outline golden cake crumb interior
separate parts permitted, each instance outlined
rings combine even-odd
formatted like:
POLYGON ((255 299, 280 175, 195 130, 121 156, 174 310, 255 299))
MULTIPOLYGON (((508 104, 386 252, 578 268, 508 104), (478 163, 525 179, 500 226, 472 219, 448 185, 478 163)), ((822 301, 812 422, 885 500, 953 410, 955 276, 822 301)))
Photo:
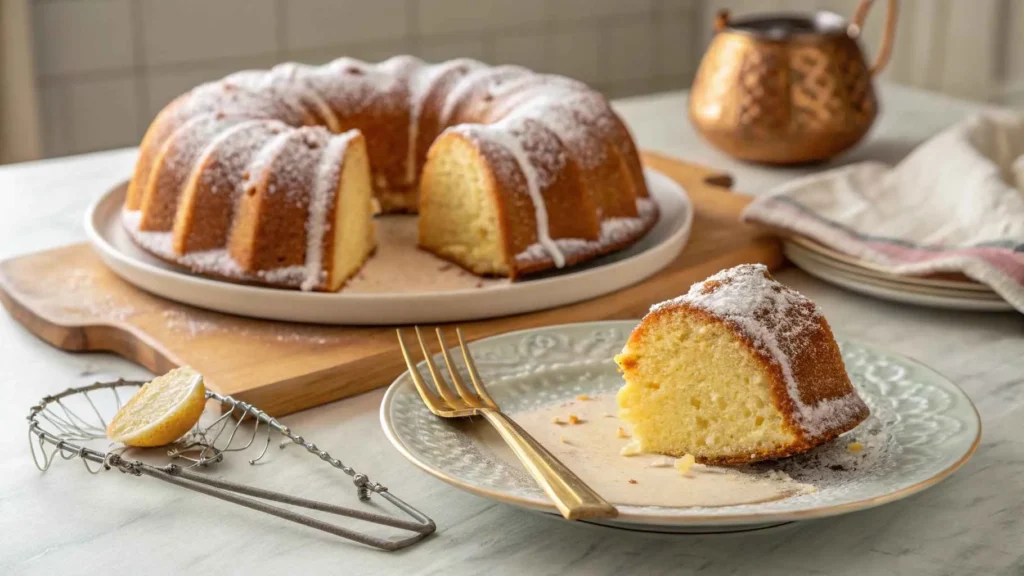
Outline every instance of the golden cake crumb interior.
POLYGON ((632 423, 634 437, 639 440, 641 451, 682 456, 689 452, 700 460, 725 453, 740 456, 763 452, 775 446, 792 442, 794 436, 783 429, 783 418, 771 399, 767 375, 732 331, 720 324, 702 321, 694 317, 665 315, 655 319, 640 338, 642 345, 628 348, 615 359, 625 371, 627 383, 618 393, 621 417, 632 423))
POLYGON ((442 257, 460 264, 478 274, 507 275, 508 267, 501 245, 499 219, 489 170, 471 143, 460 136, 446 135, 431 151, 432 158, 427 164, 421 180, 420 223, 419 245, 442 257))

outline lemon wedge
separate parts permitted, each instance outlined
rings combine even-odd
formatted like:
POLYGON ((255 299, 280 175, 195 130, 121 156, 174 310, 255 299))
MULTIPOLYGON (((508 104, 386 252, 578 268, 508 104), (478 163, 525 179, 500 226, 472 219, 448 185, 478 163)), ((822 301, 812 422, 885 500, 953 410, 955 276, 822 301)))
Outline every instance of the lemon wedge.
POLYGON ((204 382, 202 376, 190 367, 180 367, 145 384, 117 413, 108 425, 106 433, 111 440, 135 447, 150 447, 170 444, 185 434, 198 422, 206 403, 204 382))

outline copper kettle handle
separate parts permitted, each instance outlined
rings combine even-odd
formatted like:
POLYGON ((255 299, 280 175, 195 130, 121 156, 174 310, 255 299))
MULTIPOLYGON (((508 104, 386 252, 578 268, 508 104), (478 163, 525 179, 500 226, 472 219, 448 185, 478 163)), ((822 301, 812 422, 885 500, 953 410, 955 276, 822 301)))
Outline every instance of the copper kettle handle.
POLYGON ((729 23, 730 13, 728 9, 720 9, 716 14, 714 22, 714 29, 716 33, 720 32, 726 28, 729 23))
MULTIPOLYGON (((881 73, 890 60, 897 21, 898 5, 897 0, 888 0, 887 5, 884 26, 884 33, 881 46, 873 64, 870 69, 870 74, 874 76, 881 73)), ((854 37, 859 36, 863 29, 863 25, 874 0, 861 0, 856 9, 853 16, 850 32, 854 37)))

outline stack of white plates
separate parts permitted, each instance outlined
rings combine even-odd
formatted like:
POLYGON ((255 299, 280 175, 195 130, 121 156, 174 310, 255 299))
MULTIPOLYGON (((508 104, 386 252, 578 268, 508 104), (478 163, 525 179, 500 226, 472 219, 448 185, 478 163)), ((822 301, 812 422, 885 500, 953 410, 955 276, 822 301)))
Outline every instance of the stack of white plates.
POLYGON ((953 309, 987 311, 1012 311, 1013 307, 987 286, 958 275, 929 276, 925 277, 900 276, 885 271, 882 267, 833 250, 806 238, 793 237, 784 242, 784 252, 788 259, 808 273, 825 281, 859 293, 898 302, 953 309))

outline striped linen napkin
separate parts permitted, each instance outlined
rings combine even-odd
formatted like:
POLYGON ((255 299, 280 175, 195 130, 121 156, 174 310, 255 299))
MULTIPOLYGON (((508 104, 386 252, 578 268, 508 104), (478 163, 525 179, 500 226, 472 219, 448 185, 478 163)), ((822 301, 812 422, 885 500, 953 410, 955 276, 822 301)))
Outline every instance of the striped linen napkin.
POLYGON ((897 275, 923 275, 940 272, 958 272, 987 285, 1024 314, 1024 115, 1007 111, 989 111, 971 117, 925 142, 894 168, 874 161, 851 165, 790 181, 752 202, 743 214, 744 220, 761 223, 813 239, 833 249, 879 265, 897 275))

